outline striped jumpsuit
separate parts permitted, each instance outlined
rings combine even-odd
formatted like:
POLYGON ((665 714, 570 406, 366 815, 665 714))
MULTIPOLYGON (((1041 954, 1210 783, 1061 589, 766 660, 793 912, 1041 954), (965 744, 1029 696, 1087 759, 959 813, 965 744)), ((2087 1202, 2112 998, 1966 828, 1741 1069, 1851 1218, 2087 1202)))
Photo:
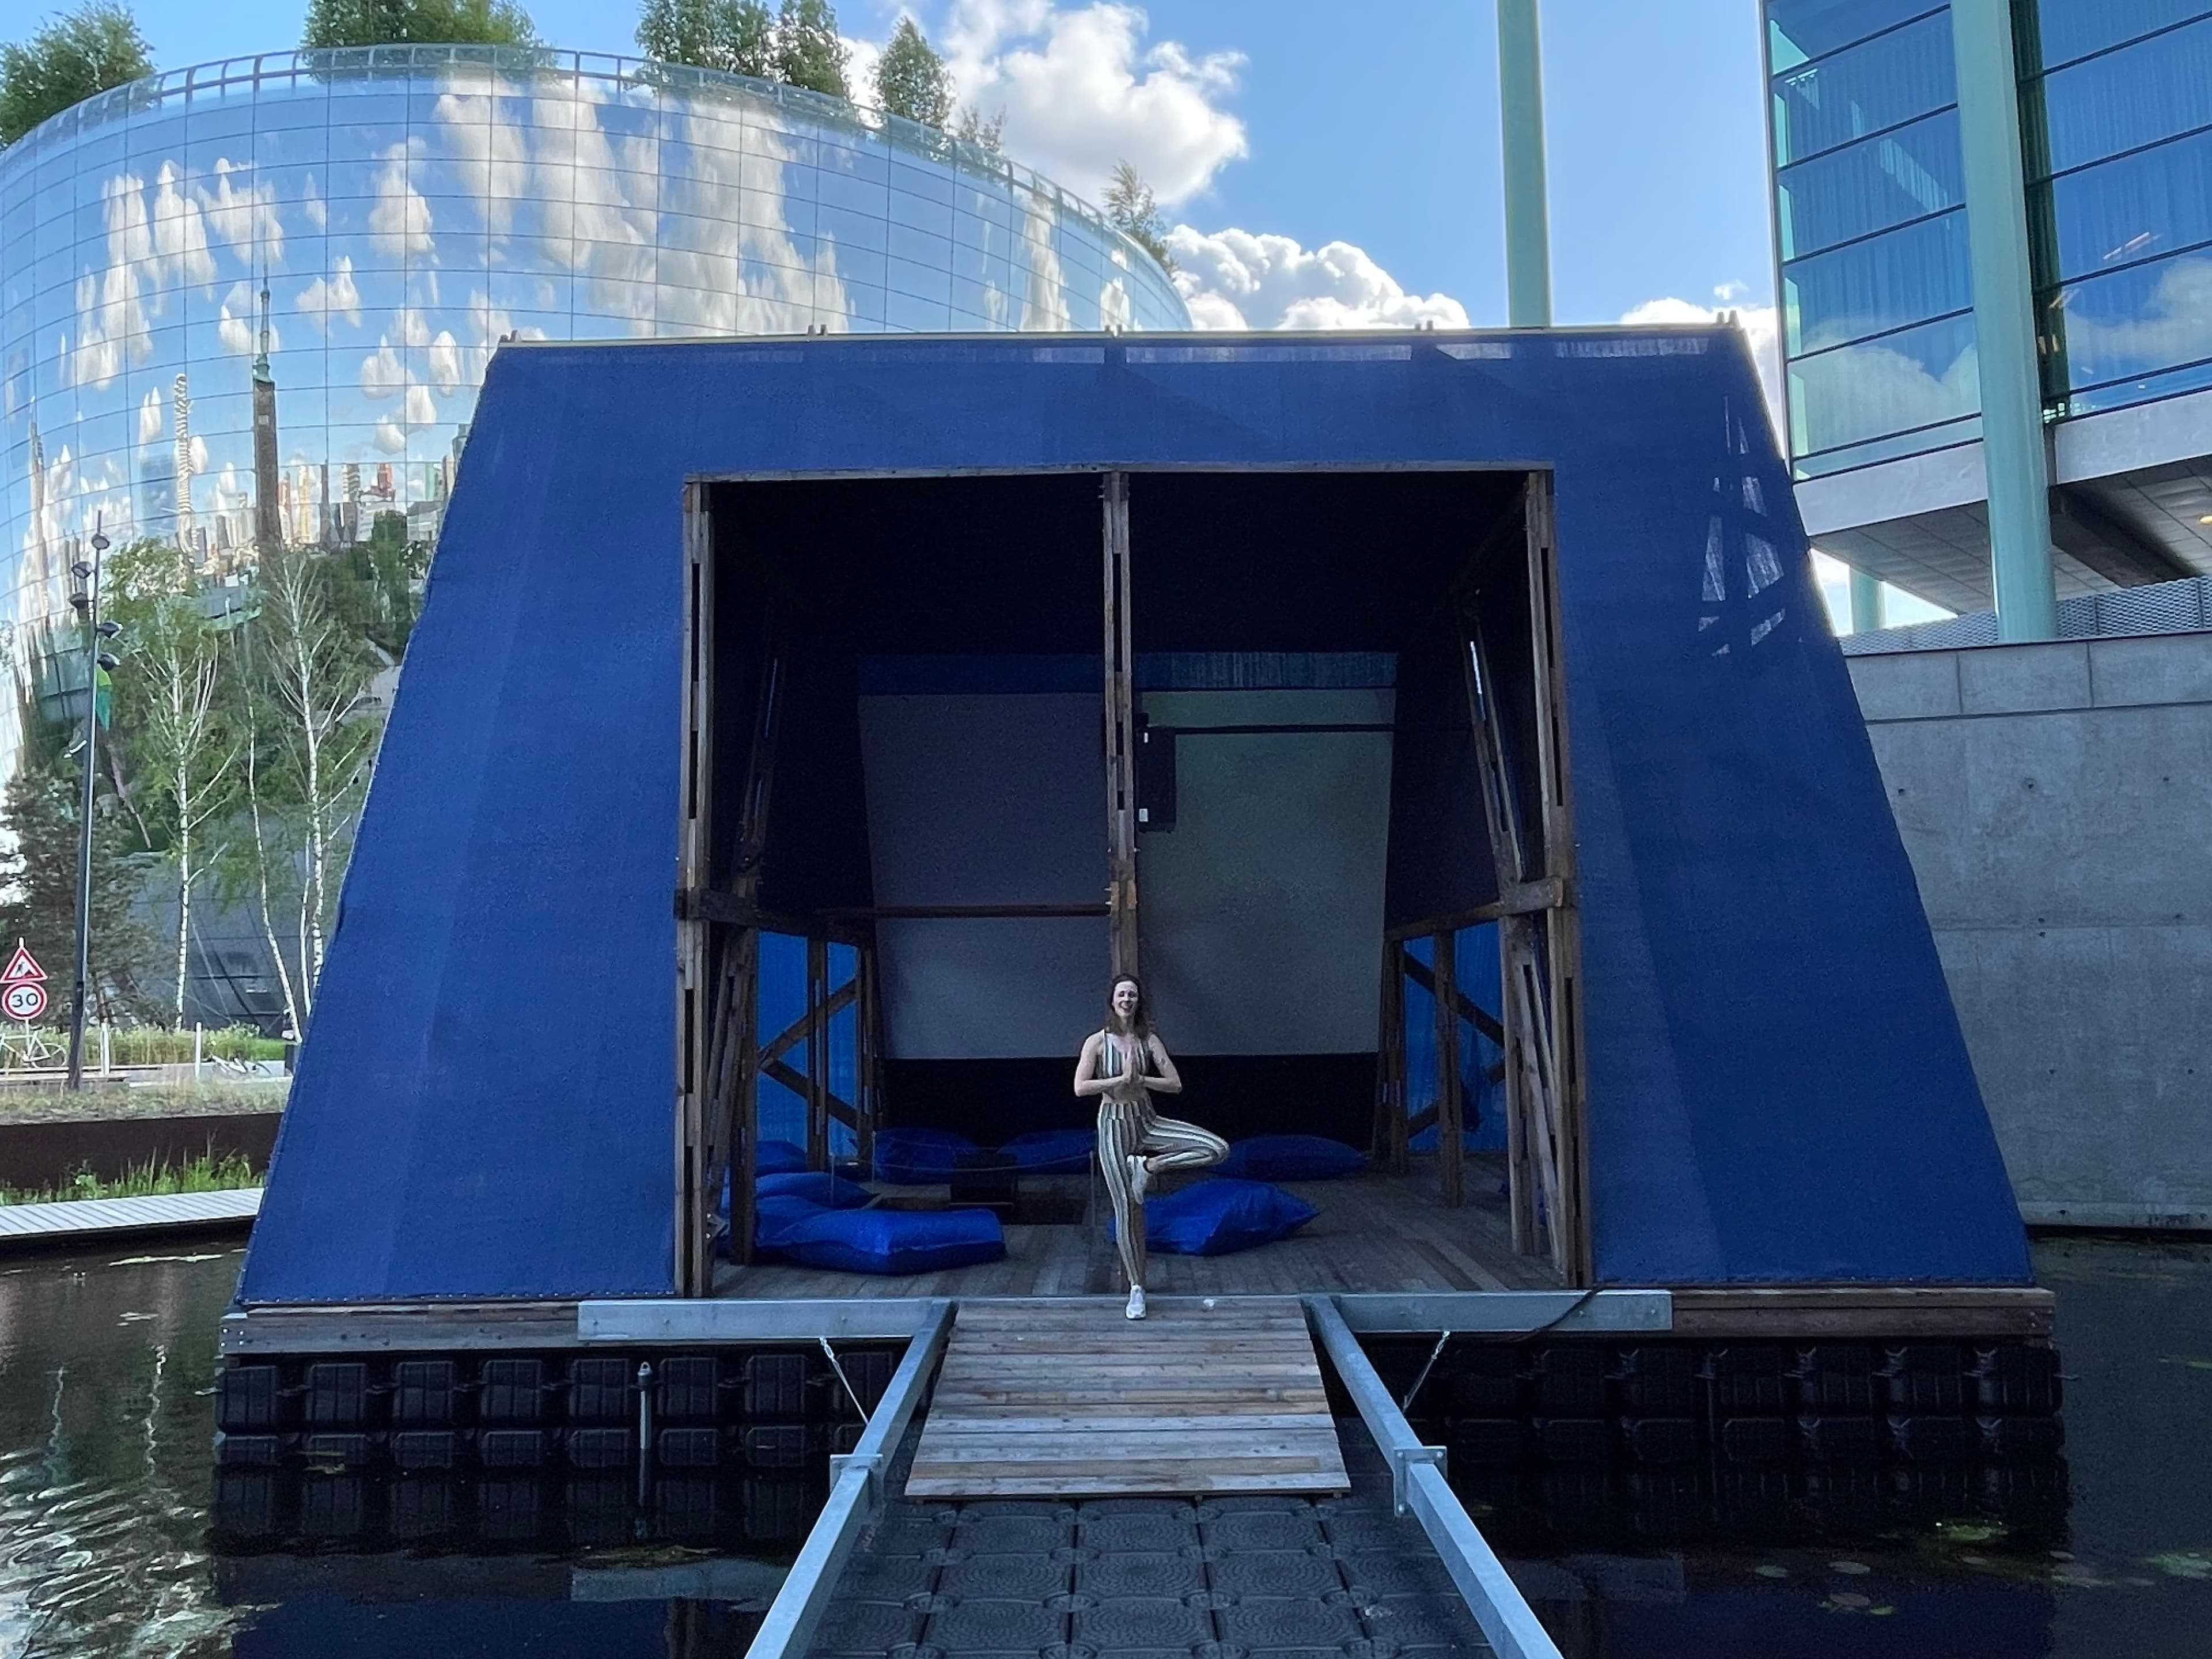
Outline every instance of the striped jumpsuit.
MULTIPOLYGON (((1152 1107, 1148 1091, 1140 1091, 1134 1100, 1121 1101, 1102 1095, 1097 1121, 1099 1159, 1115 1217, 1117 1247, 1132 1289, 1144 1284, 1146 1260, 1143 1209, 1131 1191, 1127 1158, 1142 1153, 1149 1156, 1156 1170, 1207 1167, 1226 1158, 1229 1147, 1223 1139, 1194 1124, 1160 1116, 1152 1107)), ((1097 1076, 1119 1079, 1127 1062, 1121 1038, 1103 1031, 1097 1076)), ((1156 1074, 1149 1052, 1142 1061, 1141 1074, 1156 1074)))

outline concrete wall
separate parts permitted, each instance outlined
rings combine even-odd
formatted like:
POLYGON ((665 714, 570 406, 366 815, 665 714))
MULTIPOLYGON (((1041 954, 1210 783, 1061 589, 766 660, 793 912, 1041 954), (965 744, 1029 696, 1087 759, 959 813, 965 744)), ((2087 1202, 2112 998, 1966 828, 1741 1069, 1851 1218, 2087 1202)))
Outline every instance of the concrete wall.
POLYGON ((1853 657, 1849 665, 1893 807, 1911 859, 1979 1079, 2025 1216, 2033 1224, 2212 1226, 2212 632, 1853 657))

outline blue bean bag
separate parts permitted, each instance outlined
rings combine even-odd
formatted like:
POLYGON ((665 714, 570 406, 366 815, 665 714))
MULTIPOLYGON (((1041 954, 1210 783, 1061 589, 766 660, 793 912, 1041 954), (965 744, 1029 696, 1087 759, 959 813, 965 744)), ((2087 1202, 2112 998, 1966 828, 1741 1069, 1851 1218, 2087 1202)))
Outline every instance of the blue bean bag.
POLYGON ((1362 1172, 1368 1164, 1364 1154, 1343 1143, 1322 1137, 1302 1134, 1281 1134, 1255 1137, 1232 1143, 1227 1158, 1214 1168, 1219 1176, 1257 1181, 1308 1181, 1339 1178, 1362 1172))
POLYGON ((1080 1127, 1028 1132, 1006 1143, 1000 1151, 1012 1158, 1017 1170, 1031 1174, 1081 1173, 1086 1171, 1097 1134, 1094 1127, 1080 1127))
POLYGON ((914 1274, 1000 1260, 1006 1254, 1003 1231, 996 1215, 983 1208, 929 1212, 868 1210, 823 1211, 782 1231, 777 1249, 783 1259, 804 1265, 836 1270, 886 1275, 914 1274))
POLYGON ((886 1128, 877 1131, 874 1149, 874 1176, 879 1182, 900 1185, 927 1185, 948 1182, 961 1158, 981 1151, 973 1140, 951 1132, 926 1128, 886 1128))
POLYGON ((772 1197, 800 1197, 825 1208, 835 1209, 855 1208, 866 1204, 874 1197, 868 1188, 828 1171, 805 1171, 762 1176, 756 1181, 756 1194, 762 1199, 772 1197))
POLYGON ((839 1213, 802 1195, 763 1195, 755 1207, 755 1242, 757 1249, 772 1252, 780 1251, 793 1230, 819 1216, 839 1213))
POLYGON ((1165 1253, 1204 1255, 1235 1253, 1288 1236, 1319 1214, 1317 1208, 1274 1186, 1247 1180, 1218 1177, 1147 1200, 1146 1236, 1148 1248, 1165 1253))
POLYGON ((756 1152, 756 1175, 763 1176, 803 1172, 809 1168, 807 1155, 804 1148, 792 1142, 781 1140, 768 1140, 761 1143, 756 1152))

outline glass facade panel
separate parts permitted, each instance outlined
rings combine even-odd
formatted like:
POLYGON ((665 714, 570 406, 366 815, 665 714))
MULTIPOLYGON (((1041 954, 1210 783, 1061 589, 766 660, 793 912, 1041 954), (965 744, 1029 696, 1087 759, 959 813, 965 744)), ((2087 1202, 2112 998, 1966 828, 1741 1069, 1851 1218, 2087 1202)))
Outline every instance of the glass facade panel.
MULTIPOLYGON (((403 513, 415 537, 434 538, 486 363, 500 340, 909 328, 1188 328, 1189 315, 1166 273, 1073 198, 1005 160, 850 106, 733 77, 565 55, 400 47, 365 54, 274 55, 178 73, 88 100, 0 153, 0 650, 69 616, 60 576, 97 520, 117 543, 145 534, 178 541, 219 579, 252 565, 258 505, 273 496, 288 539, 334 550, 356 544, 380 512, 403 513), (252 379, 265 283, 278 454, 256 468, 252 379)), ((37 701, 27 654, 8 658, 20 692, 37 701)), ((13 749, 15 728, 0 719, 0 752, 13 749)))
POLYGON ((2057 66, 2212 12, 2203 0, 2019 0, 2015 6, 2016 35, 2022 72, 2057 66))
POLYGON ((2051 72, 2033 84, 2027 101, 2026 137, 2031 175, 2058 173, 2212 124, 2212 17, 2051 72))
POLYGON ((1817 351, 1972 307, 1971 276, 1965 213, 1956 211, 1783 267, 1784 312, 1787 348, 1793 354, 1817 351))
POLYGON ((2204 132, 2070 173, 2032 188, 2029 203, 2039 278, 2063 281, 2212 241, 2212 132, 2204 132))
POLYGON ((2047 392, 2057 395, 2212 359, 2212 252, 2196 252, 2069 284, 2045 303, 2047 392))
POLYGON ((1776 176, 1782 258, 1797 258, 1907 222, 1963 205, 1964 194, 1956 112, 1949 109, 1922 121, 1784 170, 1776 176))
POLYGON ((1800 457, 1929 428, 1978 412, 1978 397, 1972 319, 1967 316, 1935 322, 1879 339, 1790 360, 1786 368, 1793 453, 1800 457))
POLYGON ((1772 100, 1776 162, 1784 166, 1898 125, 1954 102, 1951 32, 1948 9, 1800 69, 1774 75, 1772 100))

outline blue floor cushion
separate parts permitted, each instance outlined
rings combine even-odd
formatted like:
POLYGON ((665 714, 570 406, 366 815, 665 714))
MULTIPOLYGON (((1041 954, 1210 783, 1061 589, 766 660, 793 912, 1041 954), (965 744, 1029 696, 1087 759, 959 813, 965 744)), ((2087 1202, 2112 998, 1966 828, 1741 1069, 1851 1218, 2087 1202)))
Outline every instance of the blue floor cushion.
POLYGON ((801 1224, 820 1216, 839 1213, 801 1195, 763 1195, 756 1206, 755 1240, 758 1249, 780 1252, 790 1234, 801 1224))
POLYGON ((820 1206, 833 1209, 855 1208, 868 1203, 873 1195, 868 1188, 828 1171, 805 1171, 760 1176, 755 1185, 758 1197, 802 1197, 820 1206))
POLYGON ((756 1176, 763 1176, 802 1172, 809 1168, 807 1155, 804 1148, 792 1142, 782 1140, 767 1140, 761 1143, 756 1153, 756 1176))
POLYGON ((1318 1215, 1317 1208, 1275 1186, 1243 1179, 1215 1178, 1148 1200, 1146 1205, 1147 1248, 1170 1254, 1213 1255, 1241 1251, 1288 1236, 1318 1215))
POLYGON ((1232 1143, 1227 1158, 1215 1167, 1220 1176, 1258 1181, 1308 1181, 1338 1178, 1358 1173, 1367 1167, 1365 1155, 1345 1143, 1318 1136, 1302 1134, 1280 1134, 1254 1137, 1232 1143))
POLYGON ((927 1185, 948 1182, 961 1158, 981 1150, 972 1139, 948 1131, 924 1128, 886 1128, 877 1131, 874 1150, 874 1176, 878 1181, 896 1185, 927 1185))
POLYGON ((785 1260, 815 1267, 885 1275, 915 1274, 1000 1260, 1006 1253, 1000 1219, 987 1209, 965 1208, 931 1212, 870 1210, 823 1211, 785 1230, 777 1250, 785 1260))
POLYGON ((1085 1173, 1096 1143, 1097 1133, 1093 1127, 1029 1132, 1006 1143, 1000 1151, 1013 1158, 1016 1170, 1032 1174, 1085 1173))

